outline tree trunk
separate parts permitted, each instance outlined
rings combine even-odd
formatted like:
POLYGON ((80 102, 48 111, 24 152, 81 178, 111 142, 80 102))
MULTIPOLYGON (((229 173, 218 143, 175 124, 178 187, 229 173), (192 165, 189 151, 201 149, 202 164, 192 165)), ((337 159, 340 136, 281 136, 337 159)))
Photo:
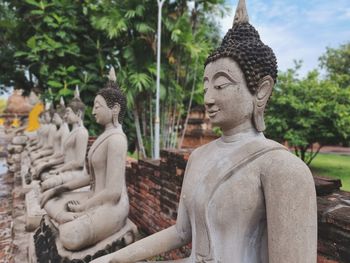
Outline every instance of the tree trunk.
POLYGON ((142 158, 147 158, 145 150, 141 133, 140 123, 139 119, 139 115, 137 110, 136 107, 133 110, 134 119, 136 130, 137 135, 138 147, 141 152, 142 156, 142 158))
POLYGON ((151 156, 153 160, 154 158, 154 141, 153 120, 152 103, 152 98, 150 95, 149 99, 149 103, 150 119, 150 138, 151 152, 151 156))
POLYGON ((195 63, 194 79, 193 81, 191 93, 187 111, 186 115, 186 119, 184 125, 183 131, 180 142, 178 146, 178 149, 181 149, 182 145, 185 135, 189 118, 192 105, 193 96, 195 88, 196 82, 197 72, 198 62, 198 58, 197 56, 195 63))

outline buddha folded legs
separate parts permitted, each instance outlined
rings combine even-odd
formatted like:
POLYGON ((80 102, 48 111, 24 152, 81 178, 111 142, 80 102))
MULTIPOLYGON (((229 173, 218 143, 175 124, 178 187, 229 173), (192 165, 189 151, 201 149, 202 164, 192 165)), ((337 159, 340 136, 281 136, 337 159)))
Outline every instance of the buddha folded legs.
POLYGON ((124 226, 126 222, 129 211, 129 203, 127 195, 123 194, 117 205, 111 203, 101 206, 93 207, 82 212, 75 212, 69 211, 68 203, 73 200, 82 203, 91 197, 92 192, 68 192, 70 193, 65 193, 59 198, 54 198, 48 201, 45 207, 47 214, 54 222, 58 227, 60 235, 59 236, 60 241, 65 248, 69 250, 75 251, 87 246, 95 244, 107 237, 124 226))

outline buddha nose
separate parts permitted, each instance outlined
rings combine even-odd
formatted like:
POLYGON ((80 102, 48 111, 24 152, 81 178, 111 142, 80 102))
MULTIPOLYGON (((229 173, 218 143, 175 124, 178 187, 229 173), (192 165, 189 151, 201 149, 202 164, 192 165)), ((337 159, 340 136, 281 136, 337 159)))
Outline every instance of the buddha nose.
POLYGON ((204 102, 206 107, 210 108, 211 106, 215 104, 215 102, 214 98, 213 98, 210 96, 205 95, 204 102))

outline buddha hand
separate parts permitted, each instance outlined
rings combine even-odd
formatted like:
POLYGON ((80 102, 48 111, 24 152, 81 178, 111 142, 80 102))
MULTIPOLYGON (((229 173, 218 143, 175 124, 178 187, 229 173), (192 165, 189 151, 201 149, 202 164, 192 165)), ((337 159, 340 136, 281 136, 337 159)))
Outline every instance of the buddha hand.
POLYGON ((72 200, 68 202, 67 203, 67 210, 71 212, 82 212, 86 210, 85 206, 81 204, 80 203, 80 202, 76 200, 72 200))
POLYGON ((50 173, 48 174, 53 175, 58 175, 59 174, 59 170, 52 170, 48 172, 50 173))

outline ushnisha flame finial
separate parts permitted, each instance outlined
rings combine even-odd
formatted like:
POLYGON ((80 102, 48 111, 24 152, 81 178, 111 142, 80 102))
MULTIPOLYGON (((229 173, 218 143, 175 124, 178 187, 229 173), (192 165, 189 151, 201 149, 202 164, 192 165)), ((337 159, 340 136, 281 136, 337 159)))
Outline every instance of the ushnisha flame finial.
POLYGON ((65 107, 65 102, 63 97, 61 95, 60 100, 60 105, 63 107, 65 107))
POLYGON ((113 66, 112 66, 109 72, 108 80, 109 79, 111 81, 116 82, 117 79, 116 76, 115 70, 113 66))
POLYGON ((233 24, 234 25, 238 23, 249 23, 249 18, 246 6, 246 4, 245 0, 239 0, 239 2, 237 6, 235 15, 234 19, 233 24))
POLYGON ((80 86, 76 85, 74 94, 74 98, 80 99, 80 92, 79 87, 80 86))

